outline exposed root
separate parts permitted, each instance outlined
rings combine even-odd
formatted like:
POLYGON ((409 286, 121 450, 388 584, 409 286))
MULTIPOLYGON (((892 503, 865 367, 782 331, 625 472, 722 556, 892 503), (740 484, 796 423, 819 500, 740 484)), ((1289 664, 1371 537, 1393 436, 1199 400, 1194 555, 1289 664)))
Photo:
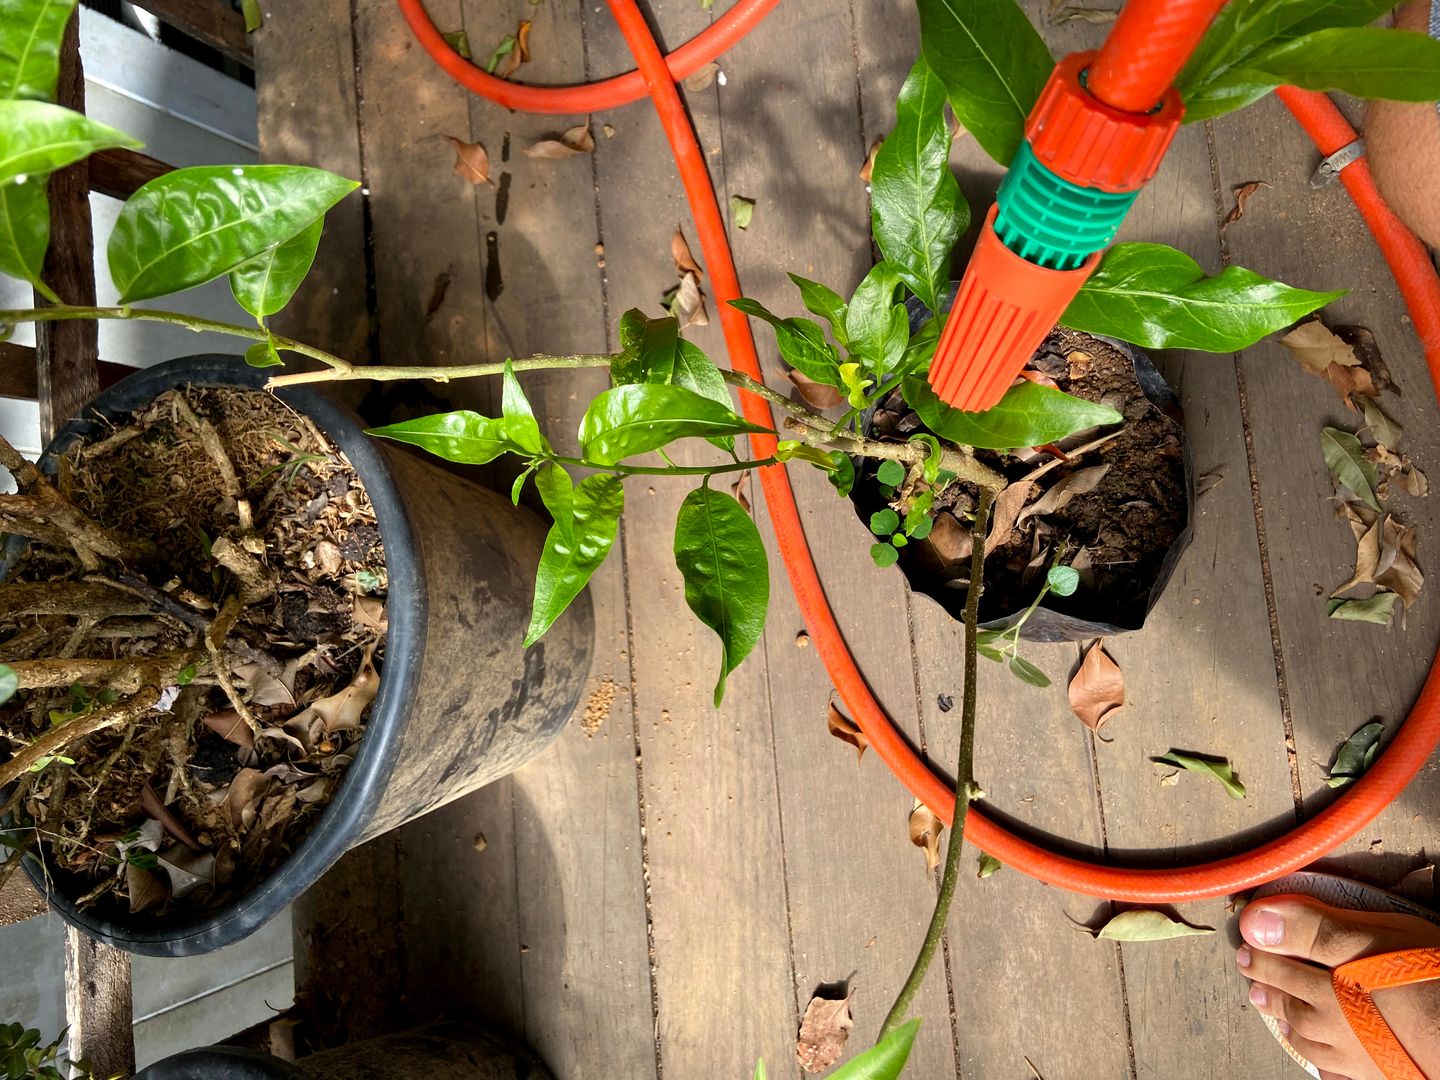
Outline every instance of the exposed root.
POLYGON ((261 732, 261 725, 236 688, 230 674, 223 650, 225 640, 244 608, 239 597, 232 597, 224 606, 205 634, 205 645, 212 659, 213 674, 237 713, 257 737, 261 732))
MULTIPOLYGON (((15 754, 10 760, 0 765, 0 787, 4 787, 17 779, 43 758, 56 756, 79 740, 95 733, 131 723, 142 716, 158 702, 160 694, 152 668, 149 683, 127 700, 80 716, 48 731, 15 754)), ((57 798, 55 802, 59 805, 63 801, 57 798)))
POLYGON ((172 684, 180 670, 201 658, 196 652, 186 650, 167 653, 151 657, 127 659, 53 658, 13 661, 9 665, 17 676, 19 689, 63 688, 79 682, 82 686, 105 686, 121 693, 136 693, 152 679, 159 679, 167 685, 172 684))
POLYGON ((273 596, 278 586, 278 578, 264 563, 232 540, 222 537, 213 542, 211 550, 212 558, 236 577, 239 587, 239 599, 242 605, 248 605, 273 596))
POLYGON ((111 617, 145 615, 150 613, 150 605, 137 602, 115 588, 104 584, 88 582, 56 582, 0 584, 0 610, 10 616, 27 615, 75 615, 101 619, 111 617))
POLYGON ((177 413, 197 434, 207 455, 215 465, 221 476, 222 489, 226 497, 234 501, 241 531, 249 534, 253 529, 253 519, 250 504, 243 496, 243 491, 233 464, 216 429, 209 421, 195 413, 182 393, 177 391, 174 396, 174 404, 177 413))

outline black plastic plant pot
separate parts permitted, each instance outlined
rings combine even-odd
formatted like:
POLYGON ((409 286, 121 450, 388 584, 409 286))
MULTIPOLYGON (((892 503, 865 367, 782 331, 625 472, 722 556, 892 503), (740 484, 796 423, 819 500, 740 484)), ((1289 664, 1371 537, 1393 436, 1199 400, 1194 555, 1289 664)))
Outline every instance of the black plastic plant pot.
MULTIPOLYGON (((1127 344, 1109 338, 1058 331, 1036 353, 1036 362, 1063 363, 1065 358, 1055 350, 1073 349, 1080 338, 1121 354, 1111 367, 1125 370, 1132 394, 1126 421, 1144 421, 1149 431, 1162 433, 1154 447, 1141 453, 1164 455, 1174 498, 1163 507, 1162 527, 1126 539, 1145 551, 1145 557, 1120 585, 1116 574, 1102 567, 1082 572, 1080 589, 1066 598, 1050 593, 1022 625, 1021 638, 1043 642, 1086 640, 1140 629, 1168 583, 1179 560, 1191 541, 1194 494, 1193 464, 1177 396, 1144 353, 1127 344)), ((985 629, 1004 630, 1016 624, 1044 584, 1044 550, 1035 550, 1029 564, 1017 571, 1016 560, 997 565, 996 553, 986 557, 985 591, 981 597, 980 623, 985 629)), ((934 543, 910 543, 898 551, 898 564, 913 591, 931 597, 956 619, 961 620, 968 593, 968 557, 947 562, 937 556, 934 543)), ((1117 487, 1126 491, 1132 508, 1152 499, 1152 489, 1138 479, 1131 485, 1117 441, 1075 459, 1075 468, 1110 462, 1108 494, 1114 500, 1117 487)), ((857 458, 851 501, 863 522, 889 504, 876 476, 879 461, 857 458)), ((905 440, 926 429, 912 412, 892 432, 878 432, 876 409, 861 417, 868 434, 905 440)), ((980 452, 986 463, 1003 470, 1013 482, 1049 457, 1034 453, 1023 467, 1013 456, 980 452)), ((1084 540, 1071 535, 1071 522, 1055 521, 1051 541, 1065 541, 1072 555, 1084 540)), ((1114 538, 1127 528, 1126 510, 1099 520, 1114 538)), ((1100 496, 1100 491, 1075 497, 1072 506, 1084 508, 1084 500, 1100 496)), ((1078 441, 1095 437, 1092 431, 1059 448, 1073 450, 1078 441)), ((1041 490, 1055 482, 1053 473, 1039 485, 1041 490)), ((1095 513, 1089 513, 1093 535, 1095 513)), ((1153 526, 1153 510, 1146 513, 1153 526)))
MULTIPOLYGON (((406 450, 366 435, 357 416, 311 388, 295 387, 280 392, 281 399, 314 422, 349 459, 369 493, 383 542, 388 576, 387 637, 381 684, 355 757, 316 824, 275 872, 250 890, 209 911, 132 915, 118 904, 79 909, 73 901, 86 890, 82 880, 44 867, 34 853, 26 858, 25 871, 65 921, 100 940, 128 951, 157 956, 193 955, 224 947, 255 931, 306 890, 349 849, 516 770, 547 745, 573 715, 589 671, 595 639, 589 594, 582 594, 538 644, 521 649, 546 528, 536 516, 490 491, 441 470, 406 450)), ((51 442, 42 463, 100 429, 96 417, 118 422, 171 388, 193 386, 261 389, 268 376, 235 356, 203 355, 166 362, 130 375, 95 399, 84 420, 71 421, 51 442)), ((0 576, 18 553, 13 547, 0 576)))
POLYGON ((141 1071, 134 1080, 442 1080, 554 1080, 551 1071, 520 1041, 500 1032, 457 1022, 440 1022, 397 1034, 379 1037, 302 1058, 293 1064, 259 1051, 223 1046, 187 1051, 162 1060, 141 1071))

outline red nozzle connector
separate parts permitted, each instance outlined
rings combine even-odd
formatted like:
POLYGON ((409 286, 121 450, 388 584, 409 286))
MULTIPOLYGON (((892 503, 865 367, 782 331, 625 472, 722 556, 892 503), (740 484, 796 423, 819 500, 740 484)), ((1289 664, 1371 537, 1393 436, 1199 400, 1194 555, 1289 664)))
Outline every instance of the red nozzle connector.
POLYGON ((999 207, 991 206, 940 339, 929 371, 929 381, 938 396, 954 408, 973 412, 994 406, 1051 330, 1101 257, 1098 251, 1075 270, 1059 271, 1035 265, 1008 250, 992 229, 999 207))

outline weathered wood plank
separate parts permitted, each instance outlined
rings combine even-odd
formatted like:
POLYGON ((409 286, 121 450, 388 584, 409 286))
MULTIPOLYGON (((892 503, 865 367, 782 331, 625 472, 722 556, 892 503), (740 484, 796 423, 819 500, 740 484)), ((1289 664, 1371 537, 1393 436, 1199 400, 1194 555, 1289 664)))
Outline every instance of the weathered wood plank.
POLYGON ((65 1004, 70 1057, 86 1060, 98 1076, 131 1075, 135 1068, 135 1054, 132 1030, 132 1003, 129 954, 88 937, 73 927, 67 927, 65 950, 65 1004))
MULTIPOLYGON (((627 484, 628 508, 623 520, 624 559, 630 590, 631 641, 653 935, 658 1047, 663 1074, 677 1077, 751 1075, 760 1056, 781 1075, 792 1060, 797 1026, 768 685, 763 645, 732 675, 722 710, 710 703, 721 650, 714 636, 688 613, 671 549, 676 511, 693 484, 662 478, 641 478, 627 484)), ((606 118, 617 129, 614 139, 598 139, 595 167, 606 261, 607 300, 612 324, 625 309, 636 306, 656 315, 659 295, 676 281, 669 251, 674 226, 684 221, 696 258, 701 256, 669 150, 652 108, 642 102, 606 118)), ((633 66, 609 13, 586 4, 584 14, 591 79, 633 66)), ((706 24, 707 15, 688 0, 667 0, 650 6, 651 18, 669 44, 689 38, 706 24)), ((713 176, 723 177, 717 91, 687 95, 713 176)), ((688 335, 714 357, 724 358, 712 296, 710 327, 688 335)), ((676 463, 714 459, 704 445, 681 451, 676 463)))
MULTIPOLYGON (((912 800, 873 756, 857 765, 853 750, 827 734, 826 715, 832 684, 814 649, 796 647, 804 623, 782 564, 775 560, 765 652, 784 835, 786 880, 798 1007, 802 1012, 816 988, 849 980, 854 990, 852 1053, 868 1048, 913 962, 934 904, 934 881, 905 835, 912 800)), ((847 295, 871 267, 868 195, 855 170, 862 138, 855 96, 854 26, 849 8, 795 3, 776 8, 763 27, 721 59, 728 81, 721 93, 725 191, 757 203, 749 230, 730 229, 744 291, 780 314, 805 314, 787 271, 819 279, 847 295)), ((877 695, 903 730, 919 740, 915 680, 906 654, 910 636, 903 578, 874 568, 867 552, 874 538, 822 474, 803 465, 789 470, 814 557, 847 640, 877 695)), ((914 1008, 925 1020, 907 1066, 916 1076, 939 1077, 956 1072, 943 963, 938 963, 914 1008)), ((771 386, 787 387, 770 329, 757 321, 754 328, 771 386)), ((769 549, 777 549, 756 478, 748 491, 769 549)))
MULTIPOLYGON (((656 1059, 649 965, 623 560, 617 548, 589 586, 595 617, 596 651, 583 711, 550 749, 514 776, 514 831, 526 1037, 543 1055, 555 1075, 579 1079, 654 1076, 656 1059)), ((594 246, 598 240, 592 161, 584 157, 561 162, 529 158, 522 149, 555 132, 558 118, 511 113, 477 97, 471 99, 471 138, 490 149, 493 184, 473 188, 488 269, 503 284, 488 311, 492 356, 599 351, 607 340, 602 282, 594 246)), ((584 43, 579 6, 527 6, 532 60, 521 70, 526 81, 563 84, 583 76, 584 43)), ((523 385, 544 430, 561 454, 578 453, 576 430, 589 398, 608 386, 608 372, 598 370, 523 375, 523 385)), ((485 51, 516 30, 515 10, 476 0, 464 0, 463 24, 475 49, 485 51)), ((526 499, 543 514, 532 487, 526 499)))
MULTIPOLYGON (((97 369, 98 347, 97 325, 94 321, 68 320, 36 324, 37 387, 42 442, 48 442, 64 422, 78 414, 99 390, 97 369)), ((89 201, 88 162, 82 161, 52 174, 48 188, 51 211, 51 239, 42 270, 42 278, 65 303, 84 306, 96 304, 93 264, 93 234, 89 201)), ((78 19, 71 19, 63 39, 57 93, 57 103, 83 113, 85 96, 83 71, 79 49, 78 19)), ((37 306, 49 303, 37 294, 37 306)))
POLYGON ((99 151, 88 158, 90 190, 121 200, 127 199, 146 183, 172 170, 172 166, 142 153, 124 148, 113 148, 99 151))
MULTIPOLYGON (((224 0, 136 0, 136 4, 183 33, 215 49, 225 56, 252 68, 255 63, 241 13, 224 0)), ((272 16, 268 8, 264 13, 267 22, 272 16)))
MULTIPOLYGON (((36 350, 32 347, 8 342, 0 342, 0 396, 30 400, 38 400, 38 379, 36 350)), ((98 380, 100 389, 105 389, 136 369, 122 365, 98 361, 98 380)))
MULTIPOLYGON (((1283 347, 1270 341, 1246 352, 1241 365, 1251 421, 1299 774, 1307 815, 1312 815, 1338 795, 1322 782, 1333 753, 1347 735, 1370 719, 1382 719, 1392 732, 1409 710, 1428 670, 1440 625, 1440 604, 1430 583, 1408 615, 1408 625, 1391 628, 1326 619, 1325 597, 1353 573, 1356 543, 1331 506, 1332 486, 1317 446, 1322 425, 1357 430, 1362 418, 1345 410, 1329 385, 1305 375, 1283 347)), ((1273 184, 1225 234, 1233 261, 1306 288, 1352 290, 1324 312, 1328 324, 1361 324, 1372 329, 1402 396, 1383 394, 1381 408, 1406 428, 1399 448, 1433 476, 1440 457, 1435 398, 1417 342, 1388 269, 1341 184, 1313 191, 1307 181, 1319 155, 1277 100, 1270 99, 1213 123, 1222 198, 1238 183, 1260 178, 1273 184)), ((1333 867, 1385 885, 1419 862, 1421 852, 1434 844, 1427 824, 1440 810, 1440 777, 1426 769, 1397 802, 1337 855, 1333 867)), ((1413 500, 1396 484, 1386 505, 1400 521, 1418 528, 1422 555, 1440 527, 1440 506, 1434 498, 1413 500)))

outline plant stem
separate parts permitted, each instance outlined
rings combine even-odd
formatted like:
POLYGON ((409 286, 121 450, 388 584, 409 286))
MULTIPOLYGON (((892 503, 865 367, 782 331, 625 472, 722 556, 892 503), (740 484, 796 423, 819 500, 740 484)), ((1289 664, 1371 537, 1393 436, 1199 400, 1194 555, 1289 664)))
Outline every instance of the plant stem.
MULTIPOLYGON (((326 370, 287 373, 270 377, 266 388, 273 390, 300 384, 356 380, 393 381, 412 379, 435 381, 444 383, 460 379, 500 375, 506 369, 503 361, 476 364, 445 366, 399 366, 375 365, 332 367, 326 370)), ((513 371, 586 368, 608 366, 613 358, 608 354, 578 354, 563 356, 540 355, 511 360, 513 371)))
MULTIPOLYGON (((904 1021, 942 939, 957 885, 969 803, 981 793, 974 776, 974 758, 978 663, 977 642, 978 606, 983 587, 984 542, 972 546, 971 577, 964 614, 965 636, 965 684, 960 733, 960 745, 956 770, 957 784, 955 805, 940 886, 930 924, 913 968, 883 1024, 877 1040, 882 1039, 904 1021)), ((975 534, 983 536, 987 527, 994 492, 982 487, 975 517, 975 534)))
POLYGON ((21 777, 34 764, 42 758, 55 756, 83 737, 136 720, 159 701, 159 690, 152 684, 140 690, 136 695, 121 703, 76 718, 48 731, 17 753, 0 767, 0 789, 21 777))
POLYGON ((613 473, 620 476, 637 475, 704 475, 735 472, 766 467, 780 463, 774 457, 757 460, 741 461, 717 466, 655 467, 599 464, 572 457, 557 456, 551 459, 557 463, 589 468, 613 473))

